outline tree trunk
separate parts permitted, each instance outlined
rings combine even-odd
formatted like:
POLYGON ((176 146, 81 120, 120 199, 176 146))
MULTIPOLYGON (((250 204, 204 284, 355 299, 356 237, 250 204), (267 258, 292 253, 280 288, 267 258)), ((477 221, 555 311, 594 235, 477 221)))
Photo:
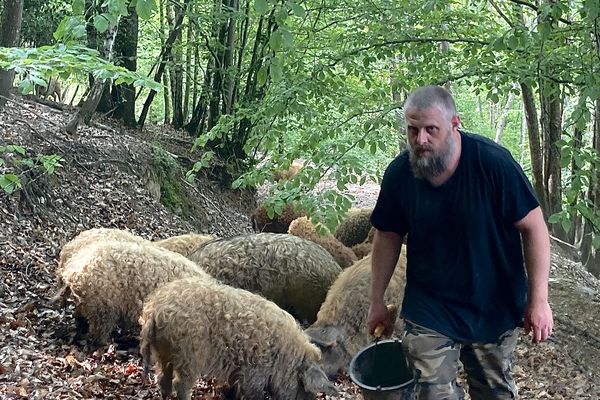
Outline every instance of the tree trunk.
POLYGON ((525 152, 525 147, 524 138, 527 127, 526 113, 525 112, 524 104, 522 101, 521 106, 521 119, 519 139, 519 162, 522 166, 524 164, 525 152))
MULTIPOLYGON (((196 67, 192 58, 192 51, 194 46, 193 35, 193 26, 192 21, 190 21, 188 16, 186 43, 186 51, 185 58, 186 62, 185 73, 185 85, 183 97, 183 122, 185 123, 189 118, 189 108, 191 88, 192 76, 193 70, 196 70, 196 67)), ((194 3, 190 3, 190 15, 193 15, 194 3)))
MULTIPOLYGON (((96 79, 88 96, 88 97, 82 106, 75 114, 65 127, 66 132, 70 134, 75 134, 80 122, 89 123, 96 109, 102 95, 106 81, 106 79, 96 79)), ((111 61, 113 54, 113 46, 118 29, 118 20, 116 25, 109 27, 106 33, 106 39, 104 43, 104 50, 105 58, 109 61, 111 61)))
POLYGON ((233 69, 234 63, 234 50, 236 43, 236 35, 237 15, 239 8, 239 4, 238 0, 230 0, 229 7, 227 12, 229 16, 227 28, 226 49, 225 50, 223 68, 225 80, 224 85, 224 93, 223 110, 224 114, 231 114, 233 110, 233 97, 235 82, 238 75, 237 70, 233 69))
MULTIPOLYGON (((182 42, 182 38, 183 22, 178 32, 172 48, 169 66, 171 85, 171 94, 173 115, 172 124, 175 128, 181 128, 183 125, 183 76, 181 42, 182 42)), ((167 4, 167 14, 169 23, 174 25, 174 22, 177 17, 177 10, 181 9, 181 5, 174 2, 171 8, 167 4)), ((174 29, 172 25, 170 29, 174 29)))
POLYGON ((500 116, 498 123, 496 127, 496 131, 495 142, 500 144, 502 140, 504 131, 508 118, 508 116, 512 108, 515 96, 513 92, 511 91, 508 96, 508 98, 504 108, 500 116))
POLYGON ((530 153, 533 185, 546 216, 550 216, 544 186, 543 163, 542 151, 540 141, 540 132, 537 114, 533 92, 530 86, 524 83, 520 83, 521 90, 527 125, 530 153))
MULTIPOLYGON (((174 42, 181 31, 182 20, 190 0, 184 0, 181 10, 178 11, 176 20, 174 26, 169 35, 163 48, 161 62, 155 74, 154 79, 155 82, 160 82, 166 66, 166 61, 169 59, 174 42)), ((150 106, 156 94, 157 91, 151 90, 145 102, 137 125, 141 128, 143 127, 149 111, 150 106)))
MULTIPOLYGON (((134 7, 130 7, 128 15, 121 20, 119 32, 116 39, 115 48, 115 53, 117 56, 116 64, 123 66, 130 71, 137 71, 137 65, 138 22, 138 16, 134 7)), ((113 102, 116 106, 113 117, 123 120, 124 124, 129 127, 136 127, 135 108, 135 89, 132 84, 113 85, 112 98, 113 102)))
MULTIPOLYGON (((13 47, 18 46, 22 22, 23 8, 23 0, 5 0, 2 14, 0 32, 0 47, 13 47)), ((0 69, 0 97, 0 109, 5 105, 6 101, 5 97, 9 98, 14 78, 14 70, 6 70, 0 69)))
MULTIPOLYGON (((224 57, 226 44, 225 41, 227 30, 227 21, 223 21, 218 28, 217 45, 215 49, 213 50, 215 55, 215 67, 213 73, 212 85, 208 112, 208 123, 207 130, 212 129, 217 123, 220 117, 220 104, 221 104, 224 67, 224 57)), ((215 16, 223 12, 223 6, 229 6, 229 0, 216 0, 215 7, 215 16)))
MULTIPOLYGON (((581 216, 577 213, 574 217, 572 222, 572 226, 571 230, 567 234, 567 241, 570 243, 575 245, 578 237, 580 236, 580 231, 582 227, 582 220, 581 216)), ((576 150, 582 148, 583 133, 582 130, 575 127, 573 135, 573 146, 576 150)), ((571 165, 571 180, 579 173, 580 169, 577 165, 575 161, 575 157, 572 158, 571 165)), ((580 200, 580 195, 577 195, 569 206, 574 207, 580 200)))
MULTIPOLYGON (((587 234, 583 237, 581 250, 582 256, 582 260, 587 270, 600 279, 600 250, 592 248, 592 240, 594 236, 600 235, 600 231, 599 227, 590 221, 586 221, 585 225, 587 234)), ((600 99, 596 99, 595 104, 593 146, 597 155, 600 155, 600 99)), ((595 211, 600 209, 600 170, 596 169, 596 178, 594 183, 590 190, 589 198, 595 211)), ((600 48, 597 50, 600 52, 600 48)))
MULTIPOLYGON (((190 122, 193 117, 193 111, 196 108, 198 100, 198 89, 199 85, 198 82, 200 59, 199 50, 199 46, 195 41, 193 45, 194 47, 194 61, 193 68, 192 97, 191 108, 190 106, 192 116, 189 118, 190 122)), ((187 125, 186 128, 187 130, 187 125)))
POLYGON ((163 90, 164 110, 163 125, 171 125, 171 98, 170 94, 171 90, 170 77, 169 71, 165 70, 163 77, 163 84, 164 88, 163 90))
MULTIPOLYGON (((562 103, 560 90, 557 85, 548 82, 540 83, 541 124, 543 130, 544 144, 544 186, 546 190, 546 198, 548 203, 547 213, 550 215, 560 212, 562 208, 562 190, 560 156, 560 151, 556 144, 561 137, 562 119, 562 103), (547 85, 546 89, 543 85, 547 85)), ((560 224, 554 224, 551 229, 555 235, 563 240, 566 240, 566 234, 560 224)))

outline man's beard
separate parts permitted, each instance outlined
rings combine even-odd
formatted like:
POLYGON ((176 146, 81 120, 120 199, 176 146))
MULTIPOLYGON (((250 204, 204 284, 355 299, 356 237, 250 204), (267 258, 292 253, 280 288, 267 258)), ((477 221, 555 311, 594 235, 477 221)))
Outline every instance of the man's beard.
POLYGON ((448 134, 444 143, 444 146, 439 153, 434 153, 432 149, 428 146, 420 147, 422 149, 428 149, 432 153, 428 156, 418 156, 415 149, 409 145, 409 159, 411 170, 416 178, 434 178, 442 174, 447 168, 456 149, 456 143, 450 131, 448 134))

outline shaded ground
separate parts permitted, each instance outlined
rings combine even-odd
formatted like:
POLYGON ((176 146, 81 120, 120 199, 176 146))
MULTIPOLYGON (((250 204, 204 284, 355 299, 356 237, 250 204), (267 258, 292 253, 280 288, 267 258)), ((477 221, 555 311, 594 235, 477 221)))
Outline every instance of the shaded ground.
MULTIPOLYGON (((60 247, 79 231, 100 226, 127 229, 138 235, 153 240, 191 231, 211 233, 221 236, 251 231, 249 216, 255 206, 253 193, 232 192, 218 183, 219 171, 212 171, 201 178, 196 186, 182 185, 183 189, 192 200, 192 215, 183 215, 183 207, 176 204, 171 208, 182 215, 171 212, 157 201, 157 161, 173 159, 185 167, 189 163, 189 140, 159 127, 151 128, 144 132, 125 131, 104 120, 101 126, 83 128, 75 137, 68 137, 49 121, 60 124, 65 122, 67 115, 36 104, 26 103, 22 106, 10 105, 0 113, 0 145, 11 143, 23 145, 30 155, 58 153, 66 159, 54 176, 47 178, 25 172, 27 194, 0 195, 0 398, 19 399, 149 399, 159 397, 154 382, 143 380, 140 359, 135 350, 135 337, 122 336, 108 348, 94 353, 86 351, 83 342, 73 342, 74 330, 72 308, 60 309, 48 301, 54 290, 53 272, 60 247), (156 146, 165 151, 157 154, 156 146)), ((556 332, 550 342, 537 346, 531 345, 527 337, 522 337, 518 345, 515 373, 522 399, 600 399, 600 282, 558 252, 553 255, 551 297, 556 319, 556 332)), ((222 388, 215 382, 202 380, 197 384, 193 399, 222 399, 222 388)), ((356 206, 365 207, 373 205, 379 188, 371 186, 351 188, 356 197, 356 206)), ((340 391, 336 399, 362 398, 345 376, 336 383, 340 391)))

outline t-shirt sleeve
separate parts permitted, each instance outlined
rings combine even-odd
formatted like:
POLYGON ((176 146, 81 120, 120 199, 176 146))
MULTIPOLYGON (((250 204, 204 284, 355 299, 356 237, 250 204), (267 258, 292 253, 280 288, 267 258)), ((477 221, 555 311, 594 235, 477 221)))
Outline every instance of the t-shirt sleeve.
POLYGON ((397 233, 402 236, 406 234, 408 230, 408 224, 404 214, 401 209, 402 203, 400 199, 401 191, 399 183, 400 176, 399 171, 400 167, 398 158, 388 166, 384 174, 377 202, 371 215, 371 222, 374 227, 381 231, 389 231, 397 233))
POLYGON ((497 163, 495 163, 493 176, 501 215, 504 220, 513 223, 518 221, 525 217, 530 211, 536 208, 540 205, 533 188, 529 180, 521 167, 507 150, 504 150, 503 156, 499 158, 497 163))

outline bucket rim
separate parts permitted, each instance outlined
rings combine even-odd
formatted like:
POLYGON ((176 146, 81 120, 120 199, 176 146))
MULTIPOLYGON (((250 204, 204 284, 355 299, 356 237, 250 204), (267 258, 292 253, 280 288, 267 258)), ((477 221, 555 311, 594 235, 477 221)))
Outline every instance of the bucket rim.
POLYGON ((386 392, 401 389, 413 384, 415 380, 414 375, 408 380, 398 385, 390 386, 386 386, 385 389, 380 386, 371 386, 358 381, 354 377, 354 371, 357 360, 361 354, 371 348, 382 344, 389 343, 400 343, 403 341, 399 338, 392 338, 388 339, 380 340, 369 345, 360 350, 352 359, 349 366, 348 374, 354 384, 355 383, 359 388, 363 389, 378 392, 386 392))

